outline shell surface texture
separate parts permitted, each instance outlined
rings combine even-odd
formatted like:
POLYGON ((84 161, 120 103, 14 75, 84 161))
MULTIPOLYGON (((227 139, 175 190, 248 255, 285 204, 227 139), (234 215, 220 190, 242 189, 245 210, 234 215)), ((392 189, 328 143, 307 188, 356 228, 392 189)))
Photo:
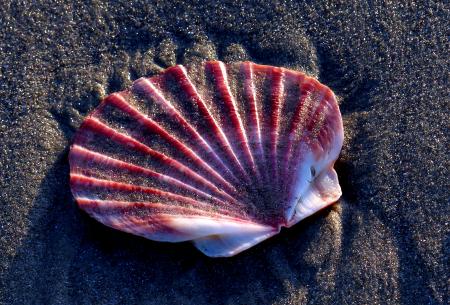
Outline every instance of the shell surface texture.
POLYGON ((333 166, 343 144, 343 128, 341 116, 335 96, 329 88, 303 73, 282 68, 245 62, 226 64, 219 61, 209 61, 188 67, 180 65, 170 67, 155 77, 137 79, 128 90, 109 95, 83 122, 73 141, 69 154, 71 190, 79 206, 90 215, 107 226, 157 241, 175 242, 190 241, 207 256, 232 256, 278 233, 282 227, 289 227, 334 202, 341 196, 341 190, 333 166))

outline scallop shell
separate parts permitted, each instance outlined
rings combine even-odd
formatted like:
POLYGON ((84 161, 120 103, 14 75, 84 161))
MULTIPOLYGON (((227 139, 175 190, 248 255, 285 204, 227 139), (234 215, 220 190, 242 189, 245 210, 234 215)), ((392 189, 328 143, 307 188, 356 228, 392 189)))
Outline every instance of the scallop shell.
POLYGON ((341 115, 333 92, 316 80, 300 72, 248 62, 225 64, 219 61, 210 61, 188 67, 178 65, 167 69, 157 76, 137 79, 129 90, 111 94, 85 119, 76 135, 70 150, 70 178, 72 192, 80 207, 100 222, 110 227, 158 241, 175 242, 190 241, 207 256, 232 256, 278 233, 281 227, 289 227, 334 202, 340 197, 341 191, 333 165, 339 154, 343 140, 343 129, 341 115))

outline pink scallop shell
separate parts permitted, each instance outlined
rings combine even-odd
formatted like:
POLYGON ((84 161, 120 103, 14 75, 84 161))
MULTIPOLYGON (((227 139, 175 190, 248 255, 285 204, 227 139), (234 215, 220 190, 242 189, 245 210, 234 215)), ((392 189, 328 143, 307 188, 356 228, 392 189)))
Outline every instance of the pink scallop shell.
POLYGON ((157 76, 137 79, 129 90, 111 94, 85 120, 77 133, 70 151, 70 178, 72 192, 81 208, 105 225, 154 240, 173 242, 192 241, 197 248, 208 256, 232 256, 278 233, 283 226, 289 227, 334 202, 342 195, 333 165, 339 154, 343 140, 343 125, 336 98, 330 89, 303 73, 282 68, 260 65, 249 62, 227 64, 217 61, 211 61, 186 68, 180 65, 169 68, 157 76))

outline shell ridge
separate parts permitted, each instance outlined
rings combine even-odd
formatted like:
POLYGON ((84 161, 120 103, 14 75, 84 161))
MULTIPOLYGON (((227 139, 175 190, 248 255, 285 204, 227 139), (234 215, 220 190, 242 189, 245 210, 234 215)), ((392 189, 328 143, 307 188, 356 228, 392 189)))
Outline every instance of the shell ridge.
POLYGON ((257 102, 260 104, 261 112, 261 133, 264 156, 261 160, 265 173, 266 184, 270 184, 274 183, 278 187, 279 176, 277 164, 277 126, 278 124, 280 107, 279 107, 283 82, 283 71, 281 68, 263 65, 254 64, 256 87, 256 91, 259 93, 257 102))
POLYGON ((309 107, 307 99, 308 99, 310 92, 305 90, 305 87, 310 84, 311 78, 303 75, 300 83, 298 84, 299 88, 299 98, 295 109, 289 125, 287 139, 286 152, 284 155, 284 159, 282 168, 284 172, 283 177, 286 181, 283 191, 288 195, 289 191, 288 188, 292 181, 292 173, 289 172, 289 168, 295 168, 295 165, 292 164, 293 155, 295 155, 296 149, 298 143, 296 140, 297 136, 296 131, 298 132, 300 125, 302 122, 302 112, 306 110, 304 109, 309 107))
POLYGON ((283 88, 284 88, 284 72, 282 68, 273 68, 271 72, 272 74, 272 79, 270 99, 272 109, 268 128, 269 132, 270 158, 272 160, 271 165, 274 175, 275 184, 279 186, 279 176, 277 160, 278 160, 278 154, 277 150, 278 144, 279 120, 281 108, 283 88))
POLYGON ((188 175, 194 180, 215 192, 221 192, 218 188, 206 179, 200 175, 196 173, 178 161, 168 157, 163 154, 152 149, 144 144, 133 138, 127 135, 121 133, 109 127, 95 118, 90 117, 84 121, 88 124, 84 127, 91 127, 93 132, 99 132, 105 136, 110 136, 112 140, 120 144, 122 144, 146 154, 154 158, 172 168, 178 172, 184 175, 188 175))
MULTIPOLYGON (((134 164, 110 157, 90 150, 75 144, 72 146, 69 158, 71 166, 75 167, 74 171, 81 167, 80 160, 83 159, 88 159, 92 162, 105 165, 117 169, 130 171, 131 172, 143 174, 165 184, 173 184, 173 185, 194 193, 198 196, 200 196, 213 199, 223 203, 222 200, 212 195, 174 178, 134 164)), ((232 197, 227 199, 234 203, 237 201, 232 197)))
MULTIPOLYGON (((138 91, 139 84, 144 83, 145 88, 143 88, 144 93, 148 95, 149 100, 154 100, 170 115, 184 128, 191 134, 203 151, 207 153, 211 154, 214 159, 229 177, 236 183, 239 181, 232 171, 228 167, 224 162, 211 147, 210 143, 201 136, 195 129, 170 102, 171 101, 166 100, 156 87, 152 83, 149 79, 142 78, 133 83, 133 90, 134 92, 138 91)), ((181 66, 176 66, 167 70, 167 72, 174 72, 176 67, 183 67, 181 66)))
POLYGON ((183 66, 179 66, 181 71, 184 79, 183 87, 187 94, 190 96, 191 100, 195 102, 200 112, 205 118, 208 124, 212 129, 218 138, 220 144, 222 149, 226 152, 229 158, 233 163, 240 174, 247 182, 250 182, 249 178, 244 169, 241 163, 234 152, 228 139, 219 124, 213 116, 210 111, 208 107, 190 79, 190 78, 186 70, 183 66))
MULTIPOLYGON (((176 194, 158 189, 157 188, 145 187, 137 185, 118 182, 102 179, 90 177, 78 174, 70 174, 70 182, 72 187, 83 186, 89 188, 94 188, 107 189, 119 191, 132 192, 139 192, 147 194, 154 195, 162 197, 166 196, 168 198, 180 201, 189 204, 193 205, 208 206, 208 203, 202 202, 192 198, 176 194)), ((75 198, 79 197, 75 191, 75 198)), ((224 204, 225 207, 229 208, 229 205, 224 204)))
MULTIPOLYGON (((295 75, 290 75, 290 77, 295 78, 296 87, 298 87, 299 93, 296 99, 296 105, 292 115, 289 119, 288 123, 288 127, 285 134, 283 139, 286 143, 283 151, 280 157, 281 167, 281 176, 284 181, 288 181, 289 179, 289 170, 288 170, 291 153, 292 153, 293 143, 296 136, 295 132, 300 121, 300 117, 304 104, 305 97, 302 93, 302 86, 305 80, 305 76, 300 73, 295 75)), ((285 192, 288 186, 288 182, 286 182, 282 188, 283 191, 285 192)))
POLYGON ((320 123, 321 117, 322 116, 324 115, 323 111, 326 106, 327 106, 328 102, 326 98, 325 97, 326 92, 324 91, 320 91, 319 102, 317 103, 316 110, 315 108, 312 116, 311 116, 309 121, 307 124, 307 131, 312 132, 315 130, 320 123))
POLYGON ((270 70, 270 66, 261 65, 253 63, 249 63, 249 67, 251 68, 252 76, 248 86, 250 86, 247 90, 250 94, 250 98, 255 101, 253 103, 259 126, 258 129, 259 136, 256 150, 259 157, 258 166, 260 169, 263 185, 267 185, 272 183, 273 179, 270 169, 270 160, 269 158, 267 132, 268 122, 265 105, 267 104, 265 94, 267 90, 265 85, 267 74, 270 70))
MULTIPOLYGON (((168 132, 156 122, 146 116, 127 102, 124 97, 118 94, 114 94, 107 98, 112 105, 134 117, 139 124, 161 136, 165 141, 174 146, 181 152, 195 163, 199 167, 203 169, 212 176, 214 180, 232 194, 236 194, 236 190, 229 181, 225 180, 222 176, 211 167, 190 148, 168 132)), ((227 193, 228 195, 232 197, 232 195, 227 193)))
MULTIPOLYGON (((264 156, 261 133, 260 121, 258 109, 254 81, 253 64, 249 62, 242 63, 242 72, 244 75, 244 95, 246 99, 250 105, 250 121, 251 129, 250 136, 254 140, 251 142, 256 143, 253 154, 253 158, 257 164, 257 154, 258 156, 264 156)), ((256 165, 259 173, 261 169, 261 164, 256 165)), ((258 174, 261 175, 261 173, 258 174)))
POLYGON ((154 212, 153 215, 163 214, 170 215, 202 216, 216 218, 231 219, 235 221, 242 219, 238 213, 222 209, 211 211, 205 210, 195 207, 171 206, 171 212, 177 212, 174 214, 169 214, 167 211, 167 204, 159 202, 135 201, 104 200, 96 199, 92 199, 81 197, 77 198, 77 202, 85 208, 90 209, 96 212, 102 211, 106 212, 109 211, 118 210, 118 214, 134 212, 134 210, 145 209, 145 212, 154 212))
POLYGON ((234 148, 242 150, 247 163, 253 175, 258 175, 252 153, 251 154, 246 132, 243 126, 242 120, 234 97, 231 92, 228 80, 228 76, 226 66, 221 62, 214 61, 206 63, 211 70, 215 80, 215 86, 221 95, 221 99, 223 100, 227 108, 233 127, 233 132, 237 134, 232 137, 236 138, 238 147, 234 148))

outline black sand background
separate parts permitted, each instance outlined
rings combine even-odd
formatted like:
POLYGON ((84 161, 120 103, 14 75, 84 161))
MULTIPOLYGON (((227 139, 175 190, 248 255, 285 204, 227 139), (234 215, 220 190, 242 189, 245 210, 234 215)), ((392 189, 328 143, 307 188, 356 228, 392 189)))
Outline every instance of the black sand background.
POLYGON ((318 1, 308 4, 251 2, 240 5, 217 2, 186 4, 170 1, 156 3, 132 1, 66 1, 46 1, 43 5, 33 1, 1 1, 0 9, 0 304, 448 304, 449 286, 449 180, 448 176, 449 50, 449 6, 436 2, 374 1, 340 4, 318 1), (100 96, 127 86, 137 76, 155 74, 159 68, 204 58, 218 58, 224 60, 249 59, 260 63, 305 69, 331 87, 339 97, 345 125, 346 139, 337 168, 344 194, 339 203, 275 237, 232 259, 208 259, 188 244, 166 244, 149 241, 109 229, 92 220, 76 208, 69 189, 67 152, 70 140, 85 115, 98 104, 100 96))

